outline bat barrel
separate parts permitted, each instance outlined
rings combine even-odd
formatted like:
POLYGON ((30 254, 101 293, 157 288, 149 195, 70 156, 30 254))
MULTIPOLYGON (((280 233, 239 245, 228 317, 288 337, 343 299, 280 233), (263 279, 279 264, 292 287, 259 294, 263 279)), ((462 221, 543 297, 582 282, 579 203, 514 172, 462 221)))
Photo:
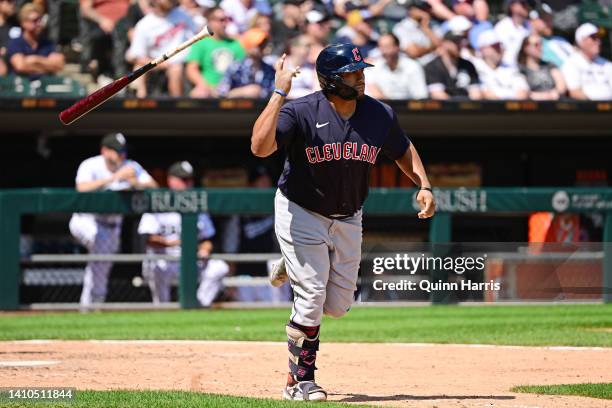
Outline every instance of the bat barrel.
POLYGON ((125 76, 117 80, 94 92, 85 98, 80 100, 60 113, 59 118, 64 125, 69 125, 111 97, 125 87, 133 80, 129 76, 125 76))

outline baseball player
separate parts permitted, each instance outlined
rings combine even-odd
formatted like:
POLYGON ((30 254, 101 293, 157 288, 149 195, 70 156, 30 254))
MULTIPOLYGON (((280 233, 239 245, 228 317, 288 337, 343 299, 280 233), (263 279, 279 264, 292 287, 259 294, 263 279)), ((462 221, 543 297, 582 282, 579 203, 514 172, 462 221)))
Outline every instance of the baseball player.
MULTIPOLYGON (((82 162, 79 166, 76 177, 76 189, 80 192, 87 192, 101 190, 111 190, 116 191, 136 189, 156 188, 157 184, 144 168, 135 161, 127 159, 127 148, 125 136, 120 133, 111 133, 102 138, 100 155, 89 158, 82 162)), ((118 252, 121 229, 122 216, 118 214, 96 214, 74 213, 68 225, 72 235, 92 254, 112 254, 118 252)), ((87 264, 84 277, 83 286, 80 302, 82 307, 86 307, 94 303, 104 302, 107 292, 107 284, 112 263, 107 261, 94 261, 87 264)))
MULTIPOLYGON (((138 229, 138 233, 146 236, 146 252, 152 254, 181 255, 181 215, 175 211, 166 213, 149 213, 143 214, 138 229)), ((157 304, 170 301, 171 286, 178 276, 180 265, 178 261, 155 260, 143 261, 143 276, 148 280, 151 291, 153 302, 157 304)), ((206 259, 198 262, 200 273, 200 282, 197 292, 197 299, 204 308, 210 306, 222 287, 222 279, 229 273, 229 267, 227 263, 221 260, 212 260, 206 259)), ((167 183, 170 189, 176 191, 182 191, 193 187, 193 167, 188 161, 182 161, 173 164, 168 170, 167 183)), ((198 237, 200 241, 198 249, 198 256, 205 259, 212 253, 212 244, 210 240, 215 234, 215 229, 212 221, 207 214, 198 214, 198 237)))
POLYGON ((270 278, 278 284, 288 277, 294 293, 294 300, 289 322, 286 326, 289 352, 289 372, 282 398, 290 400, 326 400, 327 392, 315 382, 315 363, 319 342, 319 329, 323 314, 338 318, 347 313, 353 301, 361 255, 362 225, 362 207, 368 192, 370 172, 381 152, 396 163, 420 188, 416 198, 421 208, 418 218, 429 218, 435 213, 435 203, 429 181, 416 149, 399 126, 395 113, 388 105, 364 95, 364 69, 372 65, 364 62, 359 49, 351 44, 334 44, 323 49, 317 58, 316 69, 322 90, 283 104, 290 90, 292 78, 299 74, 299 67, 291 70, 284 68, 285 55, 276 62, 275 92, 253 126, 251 149, 256 156, 267 157, 282 147, 287 154, 275 199, 275 229, 283 257, 270 278))

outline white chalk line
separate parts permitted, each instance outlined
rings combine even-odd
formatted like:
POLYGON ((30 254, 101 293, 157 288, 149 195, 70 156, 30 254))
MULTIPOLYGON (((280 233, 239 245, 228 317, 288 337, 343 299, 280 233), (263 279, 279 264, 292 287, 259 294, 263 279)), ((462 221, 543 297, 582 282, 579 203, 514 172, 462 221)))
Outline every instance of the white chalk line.
POLYGON ((0 361, 0 367, 31 367, 44 366, 55 365, 60 363, 60 361, 54 360, 16 360, 14 361, 0 361))
MULTIPOLYGON (((244 345, 277 346, 286 344, 285 342, 265 341, 205 340, 102 340, 95 339, 83 340, 63 340, 33 339, 31 340, 20 340, 2 341, 0 343, 11 344, 41 344, 39 345, 78 342, 83 342, 97 344, 115 344, 120 345, 124 344, 145 345, 168 345, 172 344, 183 345, 244 345)), ((477 344, 433 343, 373 343, 365 342, 361 343, 355 342, 340 343, 336 342, 325 342, 323 344, 354 345, 374 345, 378 347, 385 346, 415 348, 440 347, 467 348, 513 349, 568 351, 605 351, 612 352, 612 347, 592 347, 570 346, 532 346, 510 345, 477 344)))

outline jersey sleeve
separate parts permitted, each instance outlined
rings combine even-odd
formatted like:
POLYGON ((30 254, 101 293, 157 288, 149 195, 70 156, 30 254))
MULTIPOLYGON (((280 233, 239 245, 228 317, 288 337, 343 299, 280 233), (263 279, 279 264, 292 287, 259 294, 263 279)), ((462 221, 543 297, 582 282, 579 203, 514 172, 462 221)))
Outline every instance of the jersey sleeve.
POLYGON ((413 99, 424 99, 428 97, 428 93, 424 71, 420 65, 415 62, 413 66, 412 78, 411 85, 411 95, 413 99))
POLYGON ((23 53, 21 47, 20 49, 19 43, 17 39, 10 39, 8 42, 6 52, 6 60, 9 61, 12 56, 16 54, 20 54, 23 53))
POLYGON ((129 59, 146 58, 148 55, 147 48, 146 31, 147 29, 145 25, 146 20, 143 19, 135 25, 133 38, 129 48, 126 54, 129 59))
POLYGON ((297 126, 297 118, 295 114, 295 110, 289 105, 284 105, 280 110, 277 122, 276 137, 276 141, 278 146, 282 146, 291 142, 295 135, 296 130, 297 126))
POLYGON ((516 71, 515 74, 515 78, 514 83, 516 87, 516 89, 521 90, 529 90, 529 86, 525 77, 525 76, 520 73, 521 72, 516 71))
POLYGON ((198 240, 204 240, 212 238, 216 233, 214 225, 209 215, 207 214, 200 214, 198 217, 197 227, 198 229, 198 240))
POLYGON ((478 85, 480 84, 480 80, 477 71, 475 67, 471 62, 467 61, 466 60, 467 64, 466 67, 469 75, 470 77, 470 85, 478 85))
POLYGON ((146 213, 142 215, 138 228, 138 233, 142 235, 147 234, 160 234, 160 225, 158 221, 154 215, 150 213, 146 213))
POLYGON ((426 84, 429 92, 443 91, 447 90, 444 84, 444 79, 441 74, 440 70, 436 68, 439 68, 435 65, 436 59, 427 64, 424 69, 426 84))
POLYGON ((410 140, 401 128, 397 119, 395 112, 391 110, 392 118, 392 124, 386 139, 382 147, 383 152, 389 159, 396 160, 404 155, 410 144, 410 140))
POLYGON ((133 167, 136 173, 136 177, 139 183, 146 183, 151 181, 152 180, 152 176, 138 163, 134 161, 130 160, 126 164, 133 167))
POLYGON ((571 59, 562 65, 561 71, 567 85, 568 90, 573 90, 581 88, 580 78, 580 74, 578 69, 571 59))
POLYGON ((81 163, 78 168, 75 181, 77 185, 78 184, 83 182, 87 182, 94 181, 95 179, 94 173, 89 161, 86 160, 81 163))

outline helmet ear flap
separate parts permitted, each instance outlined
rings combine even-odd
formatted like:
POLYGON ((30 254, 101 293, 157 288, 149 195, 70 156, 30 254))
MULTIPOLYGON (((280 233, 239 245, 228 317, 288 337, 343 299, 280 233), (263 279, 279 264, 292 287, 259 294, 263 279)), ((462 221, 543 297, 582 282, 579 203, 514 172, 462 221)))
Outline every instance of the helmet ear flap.
POLYGON ((356 99, 358 96, 358 91, 352 87, 345 84, 341 76, 337 74, 333 74, 329 76, 324 75, 319 73, 318 76, 320 85, 322 90, 327 93, 334 94, 339 96, 343 99, 348 100, 356 99))
POLYGON ((333 76, 331 78, 326 76, 319 73, 318 76, 320 86, 323 91, 334 93, 337 87, 334 79, 333 76))

